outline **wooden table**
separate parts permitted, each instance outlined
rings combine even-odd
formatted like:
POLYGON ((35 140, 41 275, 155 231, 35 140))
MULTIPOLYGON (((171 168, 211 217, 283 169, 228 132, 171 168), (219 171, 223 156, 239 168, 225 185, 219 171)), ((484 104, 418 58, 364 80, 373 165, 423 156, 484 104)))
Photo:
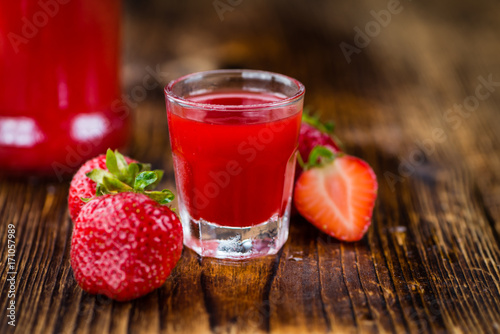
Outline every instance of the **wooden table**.
POLYGON ((337 124, 337 136, 343 140, 347 151, 371 163, 379 179, 379 195, 371 227, 362 242, 341 243, 321 233, 299 217, 292 220, 289 240, 278 256, 237 263, 200 258, 187 248, 166 285, 147 296, 124 304, 84 293, 75 282, 69 260, 72 225, 67 212, 68 182, 2 180, 0 185, 1 309, 0 333, 26 333, 254 333, 394 332, 399 333, 500 332, 500 7, 495 0, 465 1, 402 1, 398 6, 386 1, 255 1, 181 1, 168 3, 158 0, 146 4, 126 3, 124 80, 126 93, 138 92, 148 71, 157 71, 158 87, 147 90, 146 96, 131 95, 136 118, 129 155, 167 170, 167 187, 174 185, 161 86, 178 75, 211 68, 243 67, 277 71, 300 79, 307 87, 306 104, 337 124), (8 223, 16 225, 17 257, 16 328, 7 325, 6 240, 8 223), (366 33, 355 41, 357 27, 366 33))

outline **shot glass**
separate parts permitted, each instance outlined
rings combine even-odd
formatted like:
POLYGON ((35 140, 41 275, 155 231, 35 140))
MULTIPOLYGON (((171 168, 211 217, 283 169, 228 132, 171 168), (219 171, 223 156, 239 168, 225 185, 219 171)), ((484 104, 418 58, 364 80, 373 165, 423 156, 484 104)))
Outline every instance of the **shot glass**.
POLYGON ((290 213, 297 149, 305 88, 299 81, 281 74, 254 70, 214 70, 187 75, 169 83, 165 88, 169 133, 174 165, 179 211, 184 233, 184 244, 202 256, 230 259, 252 258, 277 253, 288 238, 290 213))

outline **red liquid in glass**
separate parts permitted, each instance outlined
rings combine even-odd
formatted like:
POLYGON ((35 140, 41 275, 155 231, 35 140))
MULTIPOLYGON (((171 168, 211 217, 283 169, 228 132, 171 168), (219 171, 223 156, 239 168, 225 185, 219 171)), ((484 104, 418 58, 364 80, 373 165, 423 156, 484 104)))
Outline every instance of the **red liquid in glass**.
MULTIPOLYGON (((288 204, 292 189, 297 142, 301 121, 301 111, 287 107, 272 111, 266 110, 250 112, 221 111, 211 112, 180 107, 180 110, 168 111, 169 129, 179 196, 181 201, 193 219, 199 219, 225 226, 240 227, 251 226, 265 222, 274 216, 282 216, 288 204), (205 114, 200 119, 200 112, 205 114)), ((269 94, 242 92, 230 92, 197 96, 189 99, 199 103, 225 105, 252 105, 266 103, 283 99, 284 98, 269 94)))
POLYGON ((105 151, 108 147, 115 148, 125 144, 128 136, 128 118, 124 104, 120 100, 119 66, 121 5, 119 0, 67 0, 47 1, 27 0, 23 1, 4 1, 0 6, 0 169, 12 172, 31 172, 67 177, 71 176, 71 172, 87 159, 105 151))

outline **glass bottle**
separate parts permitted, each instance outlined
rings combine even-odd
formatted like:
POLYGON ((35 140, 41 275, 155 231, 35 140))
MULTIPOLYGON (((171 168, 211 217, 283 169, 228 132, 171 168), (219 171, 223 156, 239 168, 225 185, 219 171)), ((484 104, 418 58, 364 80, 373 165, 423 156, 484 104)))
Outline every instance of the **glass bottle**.
POLYGON ((60 179, 71 177, 73 171, 88 159, 110 148, 120 148, 126 144, 129 134, 129 118, 127 106, 120 100, 120 62, 121 0, 19 0, 15 1, 3 1, 0 5, 0 171, 4 174, 30 174, 54 176, 60 179))

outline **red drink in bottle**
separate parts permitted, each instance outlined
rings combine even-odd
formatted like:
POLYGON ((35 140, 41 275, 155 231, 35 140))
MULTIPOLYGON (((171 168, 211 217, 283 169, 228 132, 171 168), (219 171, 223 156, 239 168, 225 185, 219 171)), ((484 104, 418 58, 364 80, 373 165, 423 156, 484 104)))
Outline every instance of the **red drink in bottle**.
POLYGON ((105 151, 109 147, 114 148, 122 146, 127 142, 129 124, 126 106, 120 102, 119 66, 121 6, 119 0, 59 0, 47 1, 28 0, 4 2, 0 7, 0 170, 17 173, 30 172, 66 177, 71 176, 71 172, 87 159, 105 151))

